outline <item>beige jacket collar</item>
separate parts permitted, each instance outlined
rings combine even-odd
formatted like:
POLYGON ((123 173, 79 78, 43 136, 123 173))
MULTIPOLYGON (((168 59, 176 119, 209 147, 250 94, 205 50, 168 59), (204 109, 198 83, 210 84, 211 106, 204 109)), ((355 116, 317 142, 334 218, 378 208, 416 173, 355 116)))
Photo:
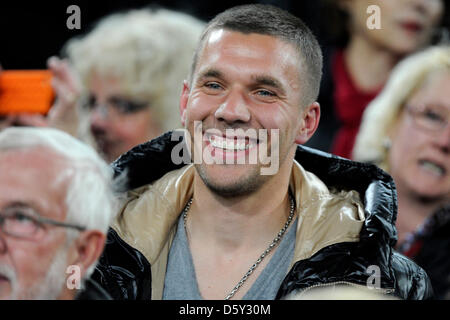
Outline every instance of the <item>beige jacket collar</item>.
MULTIPOLYGON (((168 173, 161 178, 148 185, 129 192, 127 201, 113 226, 123 240, 143 253, 151 264, 152 278, 152 299, 161 299, 163 291, 165 274, 170 247, 175 233, 177 220, 185 205, 193 193, 194 165, 188 165, 182 168, 168 173)), ((303 169, 301 165, 294 161, 291 177, 290 187, 293 192, 297 205, 296 210, 298 217, 296 240, 293 259, 290 268, 298 260, 307 259, 323 248, 332 244, 343 242, 355 242, 359 240, 359 234, 364 222, 364 211, 358 193, 354 191, 347 191, 333 192, 315 175, 303 169)))

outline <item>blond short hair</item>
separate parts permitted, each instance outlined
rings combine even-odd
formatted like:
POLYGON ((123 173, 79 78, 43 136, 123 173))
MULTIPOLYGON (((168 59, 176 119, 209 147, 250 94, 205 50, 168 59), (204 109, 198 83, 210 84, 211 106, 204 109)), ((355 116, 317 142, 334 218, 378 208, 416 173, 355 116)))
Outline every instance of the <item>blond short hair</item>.
POLYGON ((142 101, 148 101, 155 112, 156 120, 164 131, 180 127, 180 119, 178 109, 183 80, 187 79, 192 57, 204 25, 200 20, 186 14, 164 9, 135 9, 127 12, 112 14, 101 20, 90 33, 80 38, 76 38, 69 41, 64 49, 84 85, 88 87, 94 73, 102 77, 113 77, 119 79, 125 94, 142 101))
POLYGON ((414 92, 418 88, 422 85, 427 76, 436 71, 450 69, 450 45, 440 45, 431 47, 406 58, 397 65, 393 70, 388 81, 380 94, 369 104, 364 113, 362 121, 353 151, 353 159, 359 161, 375 163, 384 169, 389 171, 387 160, 388 150, 386 143, 390 131, 395 124, 402 110, 405 103, 414 92))

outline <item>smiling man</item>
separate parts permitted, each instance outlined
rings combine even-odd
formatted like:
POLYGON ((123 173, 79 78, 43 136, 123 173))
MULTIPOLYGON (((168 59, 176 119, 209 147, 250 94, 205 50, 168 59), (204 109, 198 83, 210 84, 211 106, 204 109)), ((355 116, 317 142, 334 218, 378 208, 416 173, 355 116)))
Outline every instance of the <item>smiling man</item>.
POLYGON ((127 171, 129 180, 127 204, 120 213, 109 235, 112 243, 121 243, 121 247, 107 244, 103 261, 108 261, 134 247, 143 253, 145 259, 132 266, 119 263, 119 267, 137 270, 135 279, 143 279, 138 285, 144 290, 151 272, 151 293, 137 295, 134 287, 123 282, 117 286, 118 275, 109 272, 112 263, 100 263, 97 276, 110 292, 122 292, 115 298, 200 299, 277 299, 289 293, 305 290, 313 286, 332 286, 336 283, 366 286, 372 285, 369 270, 378 265, 379 277, 374 287, 383 293, 392 293, 402 298, 419 299, 430 297, 431 291, 426 274, 416 265, 391 250, 395 239, 395 190, 392 179, 374 166, 359 164, 301 147, 315 133, 320 117, 320 108, 316 100, 321 78, 322 58, 320 47, 311 32, 299 19, 276 7, 264 5, 247 5, 229 9, 212 20, 203 33, 195 55, 189 80, 184 83, 180 103, 181 118, 185 129, 185 142, 193 160, 202 159, 186 165, 173 159, 174 133, 168 133, 124 155, 113 164, 118 173, 127 171), (261 174, 275 159, 279 166, 269 174, 261 174), (254 150, 267 156, 249 159, 254 150), (152 270, 145 270, 148 261, 152 270))
MULTIPOLYGON (((202 143, 202 148, 220 158, 233 158, 238 163, 240 157, 244 157, 259 144, 245 139, 246 147, 242 149, 235 147, 234 141, 241 140, 242 136, 235 134, 239 130, 266 130, 269 137, 274 133, 279 133, 277 141, 267 139, 278 145, 276 154, 271 153, 272 144, 265 144, 261 147, 268 147, 267 153, 280 160, 281 166, 277 175, 261 175, 261 163, 252 164, 246 161, 241 165, 225 165, 230 162, 209 165, 204 161, 195 166, 202 182, 199 187, 206 187, 222 195, 239 196, 252 192, 254 199, 271 195, 282 184, 286 189, 293 161, 285 161, 293 156, 295 149, 295 143, 303 144, 314 131, 319 119, 319 105, 313 102, 302 105, 301 83, 306 81, 299 77, 299 54, 292 44, 269 35, 240 33, 223 29, 213 30, 204 42, 203 49, 197 58, 198 61, 192 83, 184 85, 181 101, 182 122, 193 137, 196 123, 202 126, 206 138, 191 142, 195 145, 202 143), (268 181, 263 194, 255 192, 268 181), (215 134, 207 133, 214 128, 215 134)), ((282 206, 289 207, 286 197, 282 206)), ((195 152, 199 152, 200 148, 194 148, 195 152)))

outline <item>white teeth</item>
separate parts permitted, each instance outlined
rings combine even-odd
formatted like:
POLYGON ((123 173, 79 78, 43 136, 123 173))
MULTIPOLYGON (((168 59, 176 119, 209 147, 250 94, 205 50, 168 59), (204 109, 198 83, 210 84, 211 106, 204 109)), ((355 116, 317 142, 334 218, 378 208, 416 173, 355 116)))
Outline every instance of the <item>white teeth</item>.
POLYGON ((439 176, 445 175, 444 174, 444 169, 441 167, 431 162, 427 161, 422 161, 421 164, 424 168, 430 171, 439 176))
POLYGON ((213 136, 209 136, 209 141, 212 145, 212 146, 216 148, 220 148, 226 150, 245 150, 250 148, 252 144, 246 144, 245 141, 239 140, 235 141, 234 139, 225 139, 221 137, 217 136, 211 137, 213 136))

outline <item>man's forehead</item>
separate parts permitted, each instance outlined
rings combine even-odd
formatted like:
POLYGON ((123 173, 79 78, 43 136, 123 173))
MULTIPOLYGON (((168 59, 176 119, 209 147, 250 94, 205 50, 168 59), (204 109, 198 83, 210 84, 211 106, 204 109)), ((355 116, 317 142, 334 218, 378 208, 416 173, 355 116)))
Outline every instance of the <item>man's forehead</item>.
POLYGON ((225 29, 221 29, 213 29, 209 34, 207 38, 206 43, 210 45, 213 45, 218 42, 222 38, 225 31, 225 29))
POLYGON ((15 157, 20 160, 21 159, 25 159, 29 157, 36 157, 36 160, 40 159, 45 160, 50 160, 54 159, 56 161, 61 161, 65 158, 63 156, 48 146, 44 146, 36 145, 37 146, 19 147, 13 147, 4 149, 0 149, 0 157, 6 158, 15 157))
POLYGON ((249 71, 252 66, 256 67, 251 73, 250 77, 258 82, 270 82, 280 84, 284 80, 289 82, 289 86, 299 88, 300 73, 302 69, 298 51, 293 44, 278 38, 274 36, 256 33, 242 33, 237 31, 222 29, 211 30, 206 40, 200 55, 196 70, 196 79, 207 77, 219 77, 223 75, 222 68, 226 62, 231 62, 226 64, 235 68, 237 72, 242 73, 244 70, 249 71), (275 77, 274 72, 279 74, 275 77))
POLYGON ((14 202, 22 202, 35 209, 40 213, 46 215, 51 212, 59 216, 63 212, 61 209, 64 205, 68 182, 68 177, 73 174, 71 167, 67 165, 67 161, 60 155, 48 148, 29 148, 25 149, 12 149, 0 151, 0 202, 3 206, 8 205, 14 202))
POLYGON ((207 47, 224 47, 225 45, 243 48, 253 49, 255 45, 260 46, 262 44, 268 48, 275 50, 281 47, 289 48, 288 50, 296 51, 296 48, 294 44, 274 35, 259 33, 246 33, 235 30, 233 30, 222 28, 217 29, 212 29, 206 36, 204 41, 203 50, 207 47))
POLYGON ((0 177, 2 174, 5 178, 7 174, 19 177, 21 175, 29 175, 29 179, 37 177, 45 177, 48 179, 40 183, 50 186, 61 185, 66 180, 68 175, 72 173, 73 169, 68 160, 60 154, 48 147, 36 146, 38 147, 24 148, 16 148, 4 150, 0 150, 0 177))

